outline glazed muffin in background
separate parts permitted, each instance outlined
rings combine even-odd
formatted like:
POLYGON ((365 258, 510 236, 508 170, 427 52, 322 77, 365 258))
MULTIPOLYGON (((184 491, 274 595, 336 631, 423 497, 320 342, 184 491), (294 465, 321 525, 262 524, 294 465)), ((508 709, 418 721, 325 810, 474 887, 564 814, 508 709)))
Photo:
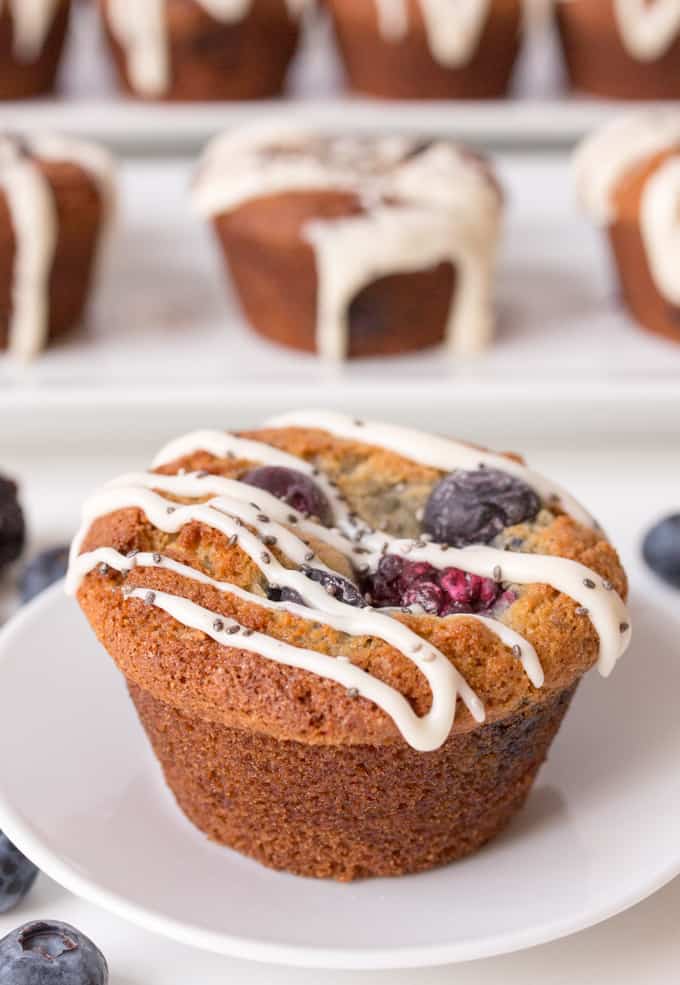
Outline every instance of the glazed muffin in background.
POLYGON ((364 93, 390 99, 480 99, 501 97, 506 93, 522 43, 523 21, 529 0, 478 0, 472 3, 454 4, 431 0, 326 0, 351 87, 364 93))
POLYGON ((53 90, 60 63, 68 26, 71 4, 71 0, 8 0, 0 6, 0 100, 14 100, 37 96, 53 90))
POLYGON ((555 10, 570 83, 575 90, 613 99, 648 100, 680 99, 680 0, 555 0, 555 10))
POLYGON ((494 332, 493 271, 502 215, 502 195, 487 162, 465 149, 443 140, 425 142, 403 137, 374 138, 324 137, 298 128, 267 125, 223 136, 208 147, 195 179, 193 197, 198 213, 212 221, 246 317, 254 329, 267 339, 333 360, 410 352, 445 342, 456 352, 476 351, 488 344, 494 332))
POLYGON ((680 202, 680 112, 671 109, 633 113, 617 120, 587 139, 578 150, 574 159, 574 173, 580 198, 586 210, 607 233, 618 272, 622 296, 631 313, 642 327, 680 344, 680 250, 678 244, 678 210, 680 202))
POLYGON ((282 90, 287 72, 300 38, 302 17, 316 0, 153 0, 135 3, 128 0, 99 0, 108 37, 111 44, 121 85, 128 94, 137 98, 176 101, 243 100, 274 96, 282 90))
POLYGON ((568 495, 517 460, 446 439, 321 411, 287 414, 255 432, 202 431, 169 443, 156 458, 152 472, 124 475, 98 491, 83 507, 82 526, 72 546, 68 583, 101 642, 124 675, 135 706, 178 804, 192 822, 212 839, 271 866, 301 875, 347 880, 423 871, 473 853, 503 828, 524 802, 581 678, 595 664, 607 676, 630 641, 625 576, 615 551, 589 515, 568 495))
POLYGON ((113 208, 114 190, 114 166, 110 156, 102 147, 69 138, 47 135, 28 139, 0 137, 0 348, 21 360, 28 360, 80 321, 86 305, 96 267, 98 248, 113 208))

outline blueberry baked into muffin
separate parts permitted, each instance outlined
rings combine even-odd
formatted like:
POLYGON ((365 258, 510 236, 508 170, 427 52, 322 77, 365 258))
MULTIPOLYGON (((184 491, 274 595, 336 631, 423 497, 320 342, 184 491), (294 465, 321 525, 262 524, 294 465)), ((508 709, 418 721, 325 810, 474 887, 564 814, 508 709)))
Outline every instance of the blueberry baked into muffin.
POLYGON ((193 198, 196 210, 212 222, 247 319, 257 332, 267 339, 331 359, 404 353, 446 342, 455 353, 482 349, 494 335, 493 275, 502 215, 502 195, 488 163, 467 149, 443 140, 425 142, 403 137, 364 138, 324 137, 287 125, 269 125, 227 134, 209 145, 194 182, 193 198))
POLYGON ((157 455, 152 472, 125 475, 99 490, 84 506, 82 526, 73 543, 68 583, 97 635, 126 678, 132 699, 180 808, 209 837, 279 870, 341 880, 422 871, 472 853, 501 830, 524 802, 582 676, 595 664, 607 676, 629 642, 625 576, 615 551, 585 511, 567 494, 511 458, 421 433, 317 411, 291 414, 249 433, 201 431, 172 442, 157 455))
POLYGON ((114 193, 114 171, 112 159, 102 147, 69 138, 48 135, 27 139, 0 137, 0 352, 6 350, 20 359, 29 359, 80 321, 87 302, 95 272, 99 247, 113 209, 114 193))
POLYGON ((680 99, 680 0, 555 0, 555 10, 569 78, 573 89, 612 99, 680 99))
POLYGON ((346 0, 326 0, 351 86, 368 94, 395 99, 468 99, 499 98, 507 91, 521 45, 525 14, 533 0, 475 0, 465 3, 452 3, 448 0, 346 0))
POLYGON ((680 111, 668 109, 637 112, 618 119, 587 139, 577 151, 574 161, 574 172, 580 198, 586 210, 607 235, 618 272, 624 302, 639 324, 647 330, 680 344, 680 238, 678 234, 678 209, 680 202, 680 111))
POLYGON ((36 96, 53 90, 60 63, 67 31, 72 0, 7 0, 0 4, 0 99, 13 100, 36 96))
POLYGON ((121 83, 127 93, 137 98, 175 101, 256 99, 276 95, 283 87, 288 68, 299 43, 303 13, 313 5, 313 0, 144 0, 136 3, 129 0, 99 0, 121 83))

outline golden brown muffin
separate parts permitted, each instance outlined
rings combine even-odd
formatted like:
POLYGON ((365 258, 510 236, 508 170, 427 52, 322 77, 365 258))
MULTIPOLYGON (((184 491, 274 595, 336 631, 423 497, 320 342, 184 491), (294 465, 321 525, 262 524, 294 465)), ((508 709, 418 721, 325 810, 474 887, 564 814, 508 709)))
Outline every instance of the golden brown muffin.
POLYGON ((607 674, 627 644, 626 579, 614 550, 577 504, 516 461, 456 443, 321 412, 306 412, 252 433, 198 432, 170 445, 158 456, 155 472, 124 477, 89 500, 72 553, 69 583, 96 634, 124 675, 144 727, 182 810, 209 837, 279 870, 341 880, 419 871, 468 855, 502 829, 524 801, 582 676, 596 663, 607 674))
POLYGON ((101 236, 111 211, 113 195, 113 164, 107 153, 101 148, 68 139, 51 136, 29 140, 0 139, 2 187, 0 191, 0 350, 7 349, 20 358, 30 358, 81 320, 91 288, 101 236))
POLYGON ((671 110, 636 114, 622 118, 587 140, 576 156, 576 172, 582 198, 587 209, 606 231, 618 273, 623 300, 642 328, 680 344, 680 258, 677 245, 677 203, 680 197, 680 113, 671 110))
POLYGON ((129 95, 139 98, 179 101, 235 100, 258 99, 276 95, 282 90, 289 65, 298 45, 302 12, 312 0, 254 0, 249 4, 225 5, 225 15, 218 19, 215 8, 201 0, 161 0, 159 14, 151 3, 145 20, 132 10, 127 0, 100 0, 107 34, 122 87, 129 95))
POLYGON ((352 0, 327 0, 350 85, 355 89, 368 94, 391 99, 483 99, 498 98, 506 93, 520 48, 523 8, 523 0, 480 0, 479 11, 466 31, 460 22, 464 12, 451 9, 444 24, 435 5, 430 12, 428 0, 368 0, 360 4, 352 0), (469 40, 462 47, 459 40, 469 32, 469 40))
POLYGON ((0 100, 24 99, 50 92, 54 87, 66 36, 71 6, 70 0, 60 0, 55 5, 46 0, 36 0, 34 15, 26 19, 21 12, 21 5, 26 0, 14 0, 3 4, 0 13, 0 100))
POLYGON ((212 221, 246 318, 258 333, 274 342, 334 359, 405 353, 448 341, 454 351, 465 352, 485 347, 493 333, 493 269, 502 209, 501 193, 487 164, 467 150, 443 141, 421 142, 404 138, 323 138, 310 132, 256 128, 220 138, 208 147, 196 179, 193 198, 200 213, 212 221))
POLYGON ((569 80, 573 89, 612 99, 635 100, 680 99, 680 6, 676 6, 677 16, 674 20, 659 17, 659 8, 663 3, 668 9, 668 0, 614 0, 558 0, 555 9, 569 80))

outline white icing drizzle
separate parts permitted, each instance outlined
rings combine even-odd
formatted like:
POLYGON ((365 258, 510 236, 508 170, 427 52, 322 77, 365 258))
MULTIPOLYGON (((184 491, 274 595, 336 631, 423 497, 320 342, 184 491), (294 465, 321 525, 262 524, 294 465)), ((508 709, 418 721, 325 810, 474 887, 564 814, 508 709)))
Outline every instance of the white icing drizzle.
MULTIPOLYGON (((390 716, 410 746, 423 751, 437 749, 446 739, 454 721, 457 699, 461 698, 477 721, 484 721, 483 705, 447 657, 387 611, 348 606, 305 575, 305 564, 326 571, 333 571, 311 550, 308 538, 328 544, 349 558, 360 541, 363 562, 376 567, 384 553, 406 555, 411 560, 426 560, 438 567, 457 567, 474 574, 498 579, 499 567, 504 581, 520 584, 546 583, 577 600, 600 636, 600 671, 607 675, 631 638, 625 607, 617 594, 590 569, 564 558, 511 553, 479 545, 457 550, 426 542, 401 541, 363 525, 350 510, 335 486, 309 463, 269 445, 219 432, 203 431, 171 443, 157 456, 157 466, 200 448, 218 456, 291 467, 312 475, 331 503, 336 526, 329 530, 266 492, 239 481, 204 472, 172 475, 133 473, 114 480, 84 504, 81 528, 72 543, 67 589, 75 594, 84 576, 102 564, 123 573, 136 568, 163 568, 254 605, 322 623, 350 636, 373 636, 384 640, 414 662, 426 677, 432 693, 432 709, 418 718, 402 694, 357 667, 348 660, 289 645, 270 636, 252 632, 185 598, 141 586, 123 593, 161 609, 182 624, 202 632, 222 644, 258 654, 270 660, 309 671, 340 684, 377 705, 390 716), (139 508, 153 525, 167 533, 176 533, 189 522, 198 522, 222 533, 250 557, 271 585, 296 590, 308 605, 274 601, 219 580, 161 554, 142 553, 127 557, 106 546, 81 555, 82 544, 95 518, 126 508, 139 508), (277 549, 300 568, 284 567, 267 547, 273 536, 277 549), (195 500, 186 505, 161 494, 195 500)), ((530 643, 500 621, 477 615, 455 615, 447 619, 472 619, 481 623, 517 654, 534 687, 541 687, 545 678, 537 655, 530 643)), ((402 430, 400 442, 412 442, 410 458, 418 462, 423 436, 402 430)), ((428 460, 444 452, 436 443, 424 452, 428 460)), ((385 446, 391 447, 400 429, 394 429, 385 446)), ((338 416, 333 422, 336 433, 343 425, 338 416)), ((369 425, 369 434, 387 426, 369 425)), ((451 442, 451 455, 463 447, 451 442)), ((351 424, 363 432, 367 425, 351 424)))
MULTIPOLYGON (((459 0, 454 4, 449 0, 418 0, 432 58, 447 68, 456 68, 467 64, 473 57, 477 49, 491 10, 492 0, 459 0)), ((409 11, 408 0, 374 0, 377 8, 381 34, 387 41, 401 41, 409 34, 409 11)))
POLYGON ((4 9, 8 9, 12 17, 14 53, 18 60, 29 63, 34 62, 41 54, 57 13, 61 0, 0 0, 0 13, 4 9))
POLYGON ((614 0, 614 11, 622 41, 629 54, 638 61, 645 62, 655 61, 665 55, 677 38, 680 31, 680 0, 614 0))
MULTIPOLYGON (((114 36, 126 53, 128 75, 133 89, 140 94, 151 97, 161 96, 170 88, 171 70, 169 53, 167 12, 168 0, 144 0, 136 3, 132 0, 108 0, 107 10, 109 25, 114 36)), ((249 16, 254 0, 194 0, 197 4, 216 20, 227 23, 237 23, 249 16)), ((313 0, 285 0, 289 15, 298 20, 313 0)))
POLYGON ((614 193, 621 180, 630 172, 663 151, 673 151, 673 156, 650 176, 643 189, 639 217, 641 234, 652 277, 660 294, 672 303, 680 304, 680 266, 678 262, 680 233, 680 187, 677 162, 680 158, 680 111, 669 109, 633 113, 617 120, 589 138, 581 145, 574 158, 574 172, 580 197, 585 207, 600 225, 611 225, 617 218, 614 203, 614 193))
POLYGON ((233 210, 248 201, 290 191, 333 190, 355 194, 363 210, 360 214, 331 220, 316 220, 308 224, 303 233, 315 252, 318 279, 317 320, 317 351, 325 358, 336 361, 345 358, 349 343, 349 305, 360 291, 382 275, 426 270, 439 263, 451 262, 457 275, 448 317, 447 336, 451 350, 462 353, 483 349, 493 334, 493 273, 502 209, 499 193, 478 162, 449 143, 437 142, 416 154, 417 142, 406 138, 380 138, 370 141, 353 138, 322 139, 286 126, 268 132, 260 126, 218 138, 208 147, 194 187, 194 204, 201 215, 212 218, 233 210))
POLYGON ((96 183, 103 201, 105 215, 110 217, 114 200, 112 159, 104 149, 94 145, 53 135, 47 135, 29 140, 0 139, 0 187, 6 198, 15 237, 15 255, 12 291, 12 311, 9 329, 8 351, 19 360, 28 361, 46 346, 49 324, 49 284, 58 234, 58 222, 52 188, 35 161, 42 160, 70 162, 84 169, 96 183))

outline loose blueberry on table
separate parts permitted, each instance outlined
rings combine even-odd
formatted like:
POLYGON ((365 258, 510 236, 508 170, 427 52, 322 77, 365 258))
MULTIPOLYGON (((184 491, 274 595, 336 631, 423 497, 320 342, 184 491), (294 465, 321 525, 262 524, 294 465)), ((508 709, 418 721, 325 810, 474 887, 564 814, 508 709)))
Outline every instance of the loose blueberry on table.
POLYGON ((656 524, 647 534, 643 543, 643 555, 646 562, 653 571, 667 582, 675 587, 680 588, 680 514, 675 514, 665 518, 656 524))
POLYGON ((25 523, 23 513, 18 500, 16 483, 0 474, 0 570, 19 558, 23 549, 25 540, 25 523))
POLYGON ((22 602, 26 603, 65 575, 68 563, 69 548, 65 546, 60 546, 45 551, 36 556, 25 568, 20 579, 20 590, 22 602))
POLYGON ((108 985, 108 968, 104 956, 90 939, 70 925, 54 921, 29 922, 0 940, 0 985, 108 985))
POLYGON ((16 906, 28 893, 32 887, 38 874, 38 868, 18 850, 9 840, 4 833, 0 831, 0 914, 7 912, 16 906))

